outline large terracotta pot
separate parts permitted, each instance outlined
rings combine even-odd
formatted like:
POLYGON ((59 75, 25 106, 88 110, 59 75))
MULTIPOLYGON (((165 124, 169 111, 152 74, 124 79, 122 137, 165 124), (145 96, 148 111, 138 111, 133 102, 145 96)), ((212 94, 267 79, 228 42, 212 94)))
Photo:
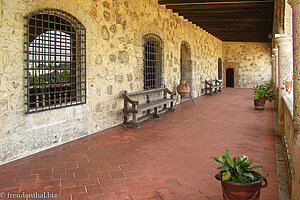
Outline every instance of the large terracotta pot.
POLYGON ((186 80, 180 80, 180 83, 177 88, 177 91, 180 96, 184 97, 188 95, 189 95, 190 89, 190 88, 186 82, 186 80))
POLYGON ((254 105, 256 110, 264 110, 265 103, 265 99, 254 99, 254 105))
POLYGON ((218 173, 215 177, 215 178, 220 181, 222 186, 223 200, 259 200, 260 196, 260 192, 261 188, 265 188, 268 186, 267 179, 263 177, 263 179, 259 181, 251 183, 239 183, 226 180, 227 181, 221 181, 221 179, 221 178, 218 173), (263 186, 262 183, 265 182, 263 186))

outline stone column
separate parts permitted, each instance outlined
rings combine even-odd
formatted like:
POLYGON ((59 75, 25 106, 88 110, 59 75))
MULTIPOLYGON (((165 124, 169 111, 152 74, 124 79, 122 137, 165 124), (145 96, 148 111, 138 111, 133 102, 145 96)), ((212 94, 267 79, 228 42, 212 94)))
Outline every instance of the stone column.
POLYGON ((279 35, 280 34, 276 34, 275 37, 276 46, 278 47, 278 102, 277 107, 278 105, 277 122, 278 122, 276 132, 277 135, 283 135, 283 122, 284 124, 283 117, 283 98, 281 98, 285 95, 291 95, 292 93, 292 85, 293 67, 292 62, 293 64, 292 57, 292 37, 279 35))
POLYGON ((273 66, 273 72, 274 70, 273 77, 273 87, 275 98, 274 107, 274 111, 275 109, 277 112, 278 107, 278 50, 277 48, 273 48, 272 52, 273 66))
POLYGON ((292 176, 292 193, 291 195, 292 199, 300 199, 300 189, 299 191, 300 185, 300 0, 288 0, 288 2, 292 8, 292 13, 293 35, 293 58, 294 68, 293 66, 294 81, 293 85, 294 89, 293 102, 294 102, 293 107, 293 112, 294 134, 294 140, 295 142, 293 148, 293 154, 291 158, 292 160, 292 166, 294 173, 292 176))

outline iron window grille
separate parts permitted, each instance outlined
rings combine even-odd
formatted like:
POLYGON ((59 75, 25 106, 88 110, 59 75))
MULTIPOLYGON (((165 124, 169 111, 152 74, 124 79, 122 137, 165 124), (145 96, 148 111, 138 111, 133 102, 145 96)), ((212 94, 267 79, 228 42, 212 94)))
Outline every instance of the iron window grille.
POLYGON ((159 88, 163 86, 162 82, 163 58, 163 43, 162 39, 158 36, 153 34, 148 34, 143 37, 144 63, 144 88, 145 90, 150 89, 159 88))
POLYGON ((45 9, 36 12, 27 17, 27 41, 25 44, 27 51, 27 93, 26 95, 27 113, 31 113, 82 104, 86 103, 86 30, 80 21, 70 14, 64 11, 56 9, 45 9))

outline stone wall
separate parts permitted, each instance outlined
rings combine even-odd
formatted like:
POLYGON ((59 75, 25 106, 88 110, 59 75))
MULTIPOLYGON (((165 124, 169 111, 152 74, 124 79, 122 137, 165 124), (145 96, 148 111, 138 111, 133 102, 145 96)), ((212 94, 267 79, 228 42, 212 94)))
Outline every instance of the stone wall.
POLYGON ((253 85, 271 82, 271 71, 272 67, 271 62, 271 43, 260 43, 238 42, 223 42, 223 79, 224 85, 226 82, 226 68, 234 68, 234 83, 235 87, 242 88, 252 88, 253 85))
POLYGON ((204 86, 204 79, 209 79, 217 77, 217 68, 218 58, 222 56, 222 42, 208 33, 174 14, 163 6, 159 6, 155 0, 85 0, 58 0, 54 1, 44 0, 22 0, 16 1, 2 0, 0 6, 0 111, 0 164, 64 142, 111 127, 122 122, 122 114, 123 100, 118 97, 122 90, 135 91, 143 90, 143 57, 142 38, 144 34, 153 33, 161 37, 164 42, 164 58, 163 75, 165 85, 173 91, 179 83, 180 73, 180 47, 183 40, 190 44, 191 50, 193 85, 193 96, 201 96, 201 90, 204 86), (30 114, 25 114, 26 108, 24 95, 26 91, 25 69, 26 65, 24 49, 26 16, 42 8, 52 8, 61 9, 73 15, 81 21, 87 30, 87 104, 30 114))

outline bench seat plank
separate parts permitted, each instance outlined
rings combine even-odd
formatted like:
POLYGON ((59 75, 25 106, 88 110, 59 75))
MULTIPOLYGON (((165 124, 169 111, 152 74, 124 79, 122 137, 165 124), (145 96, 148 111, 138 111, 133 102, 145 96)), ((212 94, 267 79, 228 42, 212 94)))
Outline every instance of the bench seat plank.
POLYGON ((152 89, 138 92, 128 93, 127 92, 127 96, 132 97, 144 95, 148 94, 161 92, 165 90, 165 88, 159 88, 155 89, 152 89))

